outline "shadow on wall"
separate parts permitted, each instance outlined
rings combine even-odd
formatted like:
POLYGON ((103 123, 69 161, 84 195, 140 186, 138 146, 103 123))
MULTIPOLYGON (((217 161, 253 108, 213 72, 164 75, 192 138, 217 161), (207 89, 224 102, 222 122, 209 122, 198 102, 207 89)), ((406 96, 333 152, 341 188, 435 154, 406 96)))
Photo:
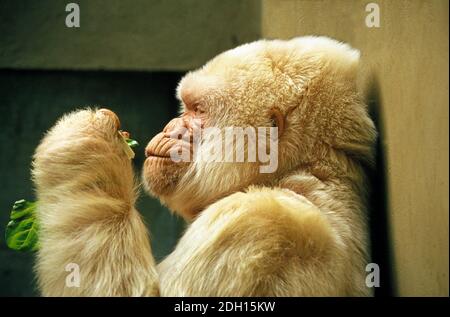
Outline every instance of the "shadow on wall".
POLYGON ((393 296, 396 294, 395 287, 395 278, 393 272, 393 260, 390 235, 389 216, 387 181, 387 165, 385 153, 385 135, 384 122, 378 81, 376 77, 371 78, 366 101, 369 107, 370 115, 374 122, 378 132, 378 136, 375 149, 375 165, 368 173, 371 190, 368 201, 369 205, 369 219, 371 250, 371 261, 379 265, 380 271, 380 287, 375 288, 375 296, 393 296))

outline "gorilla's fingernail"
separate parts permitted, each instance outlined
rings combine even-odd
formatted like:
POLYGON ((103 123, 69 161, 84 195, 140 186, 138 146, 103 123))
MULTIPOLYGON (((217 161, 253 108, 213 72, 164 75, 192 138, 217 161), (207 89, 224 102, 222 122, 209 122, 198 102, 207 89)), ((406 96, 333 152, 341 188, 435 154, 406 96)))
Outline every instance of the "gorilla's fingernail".
POLYGON ((113 121, 116 128, 117 129, 121 128, 120 127, 120 121, 117 115, 112 111, 108 109, 104 108, 101 109, 97 111, 106 116, 107 116, 111 117, 113 121))

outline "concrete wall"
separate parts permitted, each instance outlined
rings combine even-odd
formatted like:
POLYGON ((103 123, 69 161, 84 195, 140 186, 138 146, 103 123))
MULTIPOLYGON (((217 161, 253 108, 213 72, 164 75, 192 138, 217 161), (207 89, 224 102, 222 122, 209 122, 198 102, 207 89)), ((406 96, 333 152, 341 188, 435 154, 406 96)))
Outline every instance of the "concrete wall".
POLYGON ((79 0, 75 1, 33 0, 5 0, 0 2, 0 67, 30 69, 103 69, 126 70, 186 70, 198 67, 215 55, 236 45, 257 39, 260 34, 260 0, 225 0, 135 0, 131 1, 111 0, 79 0), (66 28, 65 21, 67 14, 65 7, 68 2, 76 2, 80 8, 80 28, 66 28))
MULTIPOLYGON (((77 0, 81 11, 81 28, 68 29, 64 23, 66 15, 64 1, 5 0, 0 2, 0 103, 1 145, 0 172, 4 187, 0 194, 0 222, 4 224, 13 199, 32 195, 28 177, 30 156, 40 137, 59 115, 75 106, 96 103, 112 106, 132 129, 138 139, 144 141, 156 132, 175 109, 176 103, 173 97, 176 81, 182 73, 168 74, 152 73, 159 70, 175 70, 183 72, 197 67, 221 51, 261 37, 286 38, 309 34, 330 36, 349 43, 361 50, 365 67, 360 82, 380 131, 380 149, 377 169, 373 176, 375 186, 372 201, 372 241, 374 245, 374 260, 381 265, 382 283, 399 295, 448 295, 448 2, 444 0, 377 0, 381 10, 381 28, 367 28, 365 6, 370 1, 354 0, 244 0, 135 0, 131 2, 116 0, 77 0), (131 69, 136 72, 117 72, 131 69)), ((7 251, 0 242, 0 295, 31 295, 32 291, 31 256, 7 251)), ((149 220, 156 256, 161 257, 171 250, 183 224, 172 217, 155 201, 145 198, 139 203, 149 220)))
MULTIPOLYGON (((449 223, 448 178, 449 173, 448 140, 448 83, 448 2, 444 0, 412 1, 401 0, 397 1, 382 0, 372 1, 379 4, 381 16, 380 28, 367 28, 365 22, 365 5, 371 1, 328 1, 324 0, 312 1, 266 0, 262 6, 262 35, 269 38, 288 38, 303 35, 326 35, 349 43, 361 51, 366 68, 361 77, 361 86, 369 98, 376 99, 378 118, 386 165, 388 218, 392 250, 396 293, 404 296, 431 295, 448 296, 449 244, 448 227, 449 223)), ((381 267, 381 273, 389 271, 389 268, 381 267)))

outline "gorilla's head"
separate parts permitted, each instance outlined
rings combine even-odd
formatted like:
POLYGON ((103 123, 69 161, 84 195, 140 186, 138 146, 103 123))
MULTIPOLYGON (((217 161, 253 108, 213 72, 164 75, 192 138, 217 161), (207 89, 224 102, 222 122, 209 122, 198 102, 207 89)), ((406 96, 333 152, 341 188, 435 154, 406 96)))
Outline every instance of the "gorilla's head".
POLYGON ((309 168, 324 174, 334 167, 333 162, 341 159, 358 160, 371 160, 371 144, 375 137, 374 127, 356 90, 356 76, 359 57, 359 52, 342 43, 323 37, 303 37, 285 41, 277 40, 269 41, 263 40, 240 46, 219 55, 198 70, 188 73, 180 82, 176 93, 181 103, 180 116, 169 122, 163 131, 154 137, 147 145, 143 176, 146 189, 169 207, 189 219, 213 202, 231 193, 242 190, 251 185, 277 186, 283 178, 303 168, 309 168))

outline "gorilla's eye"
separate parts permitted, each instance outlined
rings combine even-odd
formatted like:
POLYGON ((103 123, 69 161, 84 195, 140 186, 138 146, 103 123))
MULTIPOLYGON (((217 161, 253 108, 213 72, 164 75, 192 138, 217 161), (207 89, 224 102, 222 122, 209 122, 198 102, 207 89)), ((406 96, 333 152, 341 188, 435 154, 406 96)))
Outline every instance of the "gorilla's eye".
POLYGON ((278 125, 276 119, 273 117, 271 117, 271 126, 274 127, 278 127, 278 125))
POLYGON ((283 115, 280 110, 276 107, 275 107, 270 110, 270 114, 271 126, 273 127, 277 127, 278 129, 278 136, 280 137, 284 131, 285 119, 283 115))
POLYGON ((194 110, 195 108, 195 114, 201 116, 199 115, 203 115, 205 112, 204 108, 202 107, 198 104, 196 104, 194 110))

